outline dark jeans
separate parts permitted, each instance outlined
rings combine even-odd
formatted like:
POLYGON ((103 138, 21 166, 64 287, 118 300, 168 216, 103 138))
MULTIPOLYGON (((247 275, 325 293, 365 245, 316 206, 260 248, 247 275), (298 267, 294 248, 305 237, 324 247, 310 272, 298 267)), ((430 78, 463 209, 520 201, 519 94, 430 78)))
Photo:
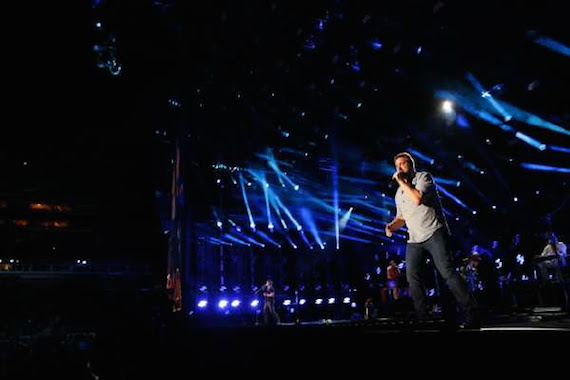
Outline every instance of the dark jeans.
POLYGON ((279 323, 280 321, 279 315, 277 313, 275 309, 275 301, 273 300, 271 301, 265 301, 264 305, 263 306, 263 316, 264 324, 267 325, 271 323, 279 323))
MULTIPOLYGON (((457 271, 454 265, 450 251, 448 248, 448 235, 444 228, 440 228, 427 241, 420 243, 408 243, 406 250, 406 274, 415 311, 419 318, 425 318, 428 314, 428 310, 429 306, 426 293, 424 274, 426 267, 427 253, 431 256, 433 262, 437 270, 445 282, 444 286, 440 286, 440 292, 444 297, 448 289, 444 289, 446 283, 457 302, 462 308, 466 320, 470 321, 474 316, 475 301, 469 291, 466 283, 457 271)), ((447 307, 448 309, 443 311, 446 316, 454 315, 453 311, 449 310, 449 303, 443 302, 442 308, 447 307)))

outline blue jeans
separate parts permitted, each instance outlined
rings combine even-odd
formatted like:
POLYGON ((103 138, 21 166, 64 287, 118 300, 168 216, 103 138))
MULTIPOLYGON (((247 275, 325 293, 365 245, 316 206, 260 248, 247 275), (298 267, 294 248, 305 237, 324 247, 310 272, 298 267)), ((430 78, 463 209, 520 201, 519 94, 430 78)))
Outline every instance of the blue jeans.
MULTIPOLYGON (((466 283, 457 271, 454 265, 450 251, 448 248, 448 234, 444 228, 440 228, 427 240, 421 243, 408 243, 406 249, 406 277, 409 284, 411 297, 413 301, 415 312, 419 318, 423 318, 427 316, 429 306, 426 293, 424 275, 426 263, 426 254, 430 255, 437 270, 449 288, 458 304, 461 306, 466 320, 472 319, 475 306, 474 300, 469 291, 466 283)), ((441 293, 445 292, 444 288, 441 293)))

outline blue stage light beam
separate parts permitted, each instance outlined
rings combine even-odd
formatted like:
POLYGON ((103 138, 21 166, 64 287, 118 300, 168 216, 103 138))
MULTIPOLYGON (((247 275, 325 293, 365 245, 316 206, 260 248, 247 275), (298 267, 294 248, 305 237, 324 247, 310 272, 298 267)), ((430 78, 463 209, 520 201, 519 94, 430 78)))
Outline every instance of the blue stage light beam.
POLYGON ((498 118, 490 113, 484 110, 478 108, 470 101, 466 98, 459 95, 460 94, 451 93, 447 91, 437 91, 436 96, 443 98, 449 98, 453 99, 456 103, 460 104, 463 109, 472 115, 493 125, 498 126, 505 131, 514 133, 515 132, 513 128, 506 124, 498 118))
POLYGON ((260 236, 266 241, 278 247, 279 248, 281 248, 281 244, 280 244, 267 235, 267 234, 260 230, 258 230, 257 229, 256 234, 260 236))
POLYGON ((378 163, 378 169, 377 171, 379 175, 385 176, 389 178, 393 175, 394 171, 394 165, 389 163, 385 161, 381 161, 383 162, 378 163))
POLYGON ((489 91, 485 90, 478 80, 470 73, 466 73, 466 77, 470 82, 481 94, 483 98, 490 102, 491 106, 502 116, 504 121, 508 121, 512 119, 512 115, 508 114, 501 105, 498 104, 490 93, 489 91))
POLYGON ((371 180, 362 178, 345 176, 339 176, 337 177, 340 181, 341 180, 355 184, 359 184, 375 186, 379 185, 378 181, 371 180))
MULTIPOLYGON (((463 186, 479 195, 487 204, 491 205, 493 202, 476 186, 468 179, 470 178, 466 178, 465 183, 463 186)), ((501 181, 502 183, 502 178, 501 181)))
POLYGON ((502 106, 517 120, 536 127, 549 130, 554 132, 559 133, 570 136, 570 131, 562 127, 541 118, 540 117, 529 112, 518 108, 505 102, 500 101, 501 106, 502 106))
POLYGON ((347 226, 344 232, 345 232, 349 231, 363 234, 368 235, 375 237, 380 232, 367 231, 366 229, 357 227, 353 225, 347 225, 347 226))
POLYGON ((551 50, 566 56, 570 57, 570 48, 562 43, 550 37, 538 34, 535 30, 531 30, 527 32, 527 36, 531 39, 537 44, 547 48, 551 50))
POLYGON ((309 194, 309 195, 306 196, 306 200, 309 201, 313 202, 318 205, 322 207, 326 210, 332 213, 334 213, 334 207, 324 201, 323 200, 309 194))
MULTIPOLYGON (((279 151, 281 153, 287 153, 301 157, 304 157, 304 152, 298 149, 295 149, 287 147, 282 147, 284 148, 280 148, 279 151)), ((293 165, 289 163, 283 161, 279 161, 280 164, 283 165, 291 167, 293 167, 293 165)))
POLYGON ((527 169, 541 171, 557 172, 562 173, 570 173, 570 168, 562 167, 557 167, 539 164, 533 163, 525 163, 527 162, 519 164, 521 167, 527 169))
MULTIPOLYGON (((351 214, 351 220, 355 220, 366 223, 376 223, 378 219, 377 217, 372 215, 368 215, 366 216, 361 213, 354 211, 351 214)), ((388 214, 392 212, 389 210, 385 213, 388 214)))
POLYGON ((304 231, 303 230, 299 230, 300 236, 301 234, 302 239, 307 245, 310 249, 313 249, 313 246, 308 239, 304 231))
POLYGON ((461 128, 464 129, 468 129, 470 128, 470 124, 467 118, 461 113, 457 113, 456 120, 457 125, 461 128))
MULTIPOLYGON (((344 234, 339 235, 344 239, 354 241, 371 244, 373 244, 373 242, 372 241, 356 237, 344 234)), ((327 236, 336 237, 336 233, 334 232, 326 232, 326 231, 322 233, 327 236)))
POLYGON ((280 208, 276 202, 273 196, 271 196, 271 191, 269 196, 270 202, 279 218, 279 219, 284 230, 286 230, 289 228, 288 227, 285 221, 282 216, 281 211, 280 213, 280 208))
POLYGON ((265 247, 265 244, 261 243, 258 241, 244 234, 239 235, 241 236, 246 240, 253 244, 261 247, 265 247))
MULTIPOLYGON (((360 224, 361 229, 353 226, 349 227, 350 228, 363 233, 376 235, 377 234, 385 234, 385 230, 377 228, 363 224, 360 224)), ((395 232, 393 232, 393 235, 398 237, 401 238, 406 238, 406 235, 395 232)))
MULTIPOLYGON (((341 218, 339 222, 340 232, 344 231, 346 229, 355 231, 373 236, 375 236, 379 233, 384 233, 384 230, 377 229, 371 226, 369 231, 355 227, 355 225, 368 227, 362 222, 355 219, 357 214, 353 212, 352 206, 341 218)), ((375 224, 378 223, 377 220, 368 219, 367 222, 375 224)), ((331 233, 334 232, 334 228, 331 229, 331 233)), ((327 223, 329 220, 327 217, 326 219, 327 223)))
POLYGON ((376 212, 380 215, 390 215, 391 213, 392 212, 388 209, 383 207, 376 206, 372 204, 369 202, 359 199, 357 200, 352 200, 351 203, 365 206, 367 208, 376 212))
POLYGON ((224 233, 224 238, 246 246, 251 246, 251 244, 236 237, 235 237, 228 233, 224 233))
POLYGON ((547 147, 551 150, 560 152, 565 153, 570 153, 570 148, 566 147, 556 146, 552 146, 550 145, 547 147))
POLYGON ((234 222, 232 221, 234 220, 228 219, 229 223, 239 232, 240 232, 242 231, 241 227, 234 222))
MULTIPOLYGON (((386 232, 385 230, 365 225, 364 223, 360 228, 354 227, 350 227, 356 231, 363 233, 371 233, 376 236, 383 236, 387 233, 386 232), (375 231, 373 232, 366 232, 368 231, 375 231)), ((398 232, 392 232, 392 241, 394 237, 396 237, 400 239, 405 239, 408 237, 407 236, 398 232)))
POLYGON ((350 207, 348 211, 342 216, 339 222, 339 226, 340 230, 344 230, 345 229, 350 218, 353 210, 353 207, 350 207))
MULTIPOLYGON (((562 127, 541 118, 527 111, 523 110, 508 103, 500 100, 496 102, 506 113, 521 122, 541 128, 550 130, 561 134, 570 135, 570 131, 562 127)), ((473 115, 494 125, 498 126, 505 131, 514 133, 515 132, 513 128, 507 125, 502 121, 488 112, 477 108, 472 101, 456 93, 452 93, 448 91, 436 91, 436 96, 442 98, 451 98, 462 106, 462 108, 473 115)))
POLYGON ((283 188, 284 186, 285 188, 285 184, 283 181, 283 173, 280 169, 277 163, 271 152, 271 156, 268 155, 264 157, 266 157, 268 166, 274 171, 277 176, 278 180, 283 188))
POLYGON ((463 166, 475 172, 482 174, 486 173, 485 172, 484 170, 476 166, 474 163, 470 162, 465 162, 463 166))
POLYGON ((442 186, 440 185, 436 185, 437 189, 447 196, 448 198, 452 199, 455 203, 468 210, 471 212, 473 211, 462 201, 457 197, 451 193, 442 186))
POLYGON ((289 210, 282 202, 278 196, 273 192, 271 192, 270 195, 275 201, 278 205, 285 213, 287 215, 298 231, 302 231, 302 227, 293 216, 289 210))
POLYGON ((209 239, 212 243, 217 244, 219 244, 231 246, 234 245, 230 243, 213 237, 210 237, 209 239))
POLYGON ((514 133, 515 137, 533 147, 538 149, 542 151, 546 149, 546 145, 535 139, 521 132, 517 131, 509 125, 505 124, 495 117, 486 111, 478 110, 474 112, 472 108, 468 106, 463 107, 469 112, 474 113, 477 117, 490 123, 498 126, 503 130, 510 133, 514 133))
POLYGON ((214 216, 216 220, 216 225, 218 228, 222 228, 223 224, 220 219, 216 211, 217 210, 212 210, 214 216))
POLYGON ((277 165, 276 161, 274 160, 268 160, 268 164, 275 172, 278 176, 279 179, 282 184, 284 179, 289 185, 295 190, 299 190, 300 186, 292 181, 277 165))
POLYGON ((468 112, 482 120, 483 120, 493 125, 499 126, 503 131, 513 133, 515 132, 514 128, 506 124, 498 118, 485 110, 477 109, 473 106, 469 104, 462 104, 463 108, 468 112))
POLYGON ((268 193, 269 184, 268 182, 264 180, 263 183, 263 187, 264 195, 266 206, 266 210, 268 223, 267 227, 271 230, 274 228, 274 224, 273 224, 271 211, 268 193))
POLYGON ((432 165, 435 163, 435 159, 432 158, 410 147, 408 147, 408 152, 409 152, 416 157, 432 165))
POLYGON ((249 219, 251 229, 254 230, 256 227, 251 211, 247 196, 246 190, 245 189, 244 180, 242 175, 240 172, 239 176, 239 180, 243 198, 247 211, 249 219))
MULTIPOLYGON (((506 124, 504 124, 505 120, 501 121, 500 119, 488 112, 475 105, 476 102, 471 100, 470 99, 455 92, 446 91, 442 90, 438 90, 434 92, 436 97, 442 99, 451 99, 455 102, 461 105, 463 109, 472 115, 493 125, 498 126, 505 131, 513 133, 515 132, 513 128, 506 124)), ((512 112, 507 112, 508 114, 512 116, 512 112)), ((502 104, 500 107, 505 108, 502 104)))
POLYGON ((451 179, 447 179, 439 177, 434 177, 434 180, 438 183, 442 183, 448 185, 459 187, 461 185, 461 181, 459 180, 451 179))
POLYGON ((298 247, 292 240, 288 234, 285 234, 286 239, 287 239, 291 246, 295 249, 299 248, 298 247))
POLYGON ((338 168, 336 162, 335 162, 332 168, 332 178, 333 200, 334 215, 335 225, 335 230, 336 238, 335 236, 336 244, 336 250, 340 249, 340 242, 339 219, 339 211, 338 188, 338 168))
POLYGON ((374 50, 381 50, 383 46, 383 44, 381 40, 377 38, 372 38, 368 43, 369 46, 374 50))
MULTIPOLYGON (((570 131, 551 122, 545 120, 527 111, 521 109, 503 101, 497 100, 496 102, 499 107, 510 116, 518 121, 544 129, 550 130, 554 132, 566 135, 570 135, 570 131)), ((488 112, 477 108, 474 102, 465 97, 458 94, 447 91, 436 91, 435 95, 440 98, 451 99, 460 104, 466 111, 479 118, 499 127, 505 131, 513 133, 517 132, 510 126, 503 123, 507 120, 502 121, 488 112)), ((493 106, 491 110, 496 110, 493 106)))
POLYGON ((323 250, 324 246, 319 234, 316 224, 313 217, 311 213, 307 208, 303 207, 302 207, 300 211, 301 212, 301 216, 303 219, 303 221, 308 228, 308 229, 312 234, 313 235, 316 242, 323 250))
POLYGON ((542 143, 539 141, 519 131, 515 132, 515 136, 519 139, 532 146, 542 151, 546 150, 546 144, 542 143))
POLYGON ((368 217, 366 217, 358 213, 353 210, 351 214, 351 219, 349 220, 356 221, 370 223, 376 223, 377 221, 377 219, 373 219, 368 217))

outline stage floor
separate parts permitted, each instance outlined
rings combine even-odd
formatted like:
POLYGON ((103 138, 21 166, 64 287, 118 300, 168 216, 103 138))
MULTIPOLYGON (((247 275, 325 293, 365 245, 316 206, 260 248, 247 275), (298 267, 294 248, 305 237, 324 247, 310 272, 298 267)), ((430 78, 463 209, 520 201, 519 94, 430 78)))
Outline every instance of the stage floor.
MULTIPOLYGON (((542 347, 565 347, 570 337, 570 316, 556 308, 536 308, 527 312, 508 315, 493 315, 478 329, 465 329, 449 330, 441 319, 421 324, 410 320, 391 318, 379 318, 365 321, 341 320, 307 321, 296 324, 288 323, 272 326, 236 326, 191 328, 185 336, 170 331, 167 341, 185 358, 194 358, 194 365, 206 369, 216 368, 220 360, 229 368, 246 370, 266 367, 279 372, 279 368, 294 370, 304 366, 333 374, 344 366, 352 368, 370 363, 378 368, 393 362, 405 366, 413 355, 412 363, 435 364, 447 359, 457 363, 468 362, 473 358, 478 361, 499 361, 511 354, 523 358, 533 355, 542 347), (264 363, 265 358, 271 362, 264 363)), ((559 355, 555 352, 548 355, 559 355)))
POLYGON ((128 321, 111 329, 95 332, 91 343, 80 345, 66 345, 59 349, 53 339, 34 346, 34 350, 22 352, 21 345, 11 345, 11 350, 3 353, 2 378, 22 378, 56 373, 60 378, 136 379, 157 378, 204 373, 212 376, 244 374, 261 375, 267 371, 273 376, 282 374, 293 376, 303 373, 332 376, 348 372, 355 376, 381 374, 408 374, 412 371, 423 371, 434 366, 451 365, 455 363, 468 365, 475 360, 478 369, 491 365, 513 366, 520 369, 527 365, 535 366, 546 348, 549 360, 558 359, 567 360, 566 347, 570 338, 570 315, 557 308, 535 308, 524 312, 489 316, 480 329, 449 330, 439 318, 421 324, 408 319, 385 317, 367 320, 329 320, 307 321, 270 326, 252 325, 232 325, 204 326, 180 313, 174 313, 151 332, 142 325, 130 326, 128 321), (514 361, 504 361, 515 356, 514 361))

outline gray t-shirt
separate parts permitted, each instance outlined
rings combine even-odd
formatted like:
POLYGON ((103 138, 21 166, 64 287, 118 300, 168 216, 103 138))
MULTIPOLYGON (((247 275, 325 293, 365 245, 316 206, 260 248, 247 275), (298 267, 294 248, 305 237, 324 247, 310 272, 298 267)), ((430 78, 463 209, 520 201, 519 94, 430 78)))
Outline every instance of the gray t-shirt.
POLYGON ((427 172, 416 172, 411 182, 413 186, 422 193, 422 202, 418 205, 414 204, 412 200, 404 192, 403 188, 398 188, 396 193, 395 200, 397 211, 397 217, 405 220, 409 235, 408 243, 420 243, 426 241, 433 235, 435 231, 442 227, 447 227, 440 200, 431 174, 427 172))

